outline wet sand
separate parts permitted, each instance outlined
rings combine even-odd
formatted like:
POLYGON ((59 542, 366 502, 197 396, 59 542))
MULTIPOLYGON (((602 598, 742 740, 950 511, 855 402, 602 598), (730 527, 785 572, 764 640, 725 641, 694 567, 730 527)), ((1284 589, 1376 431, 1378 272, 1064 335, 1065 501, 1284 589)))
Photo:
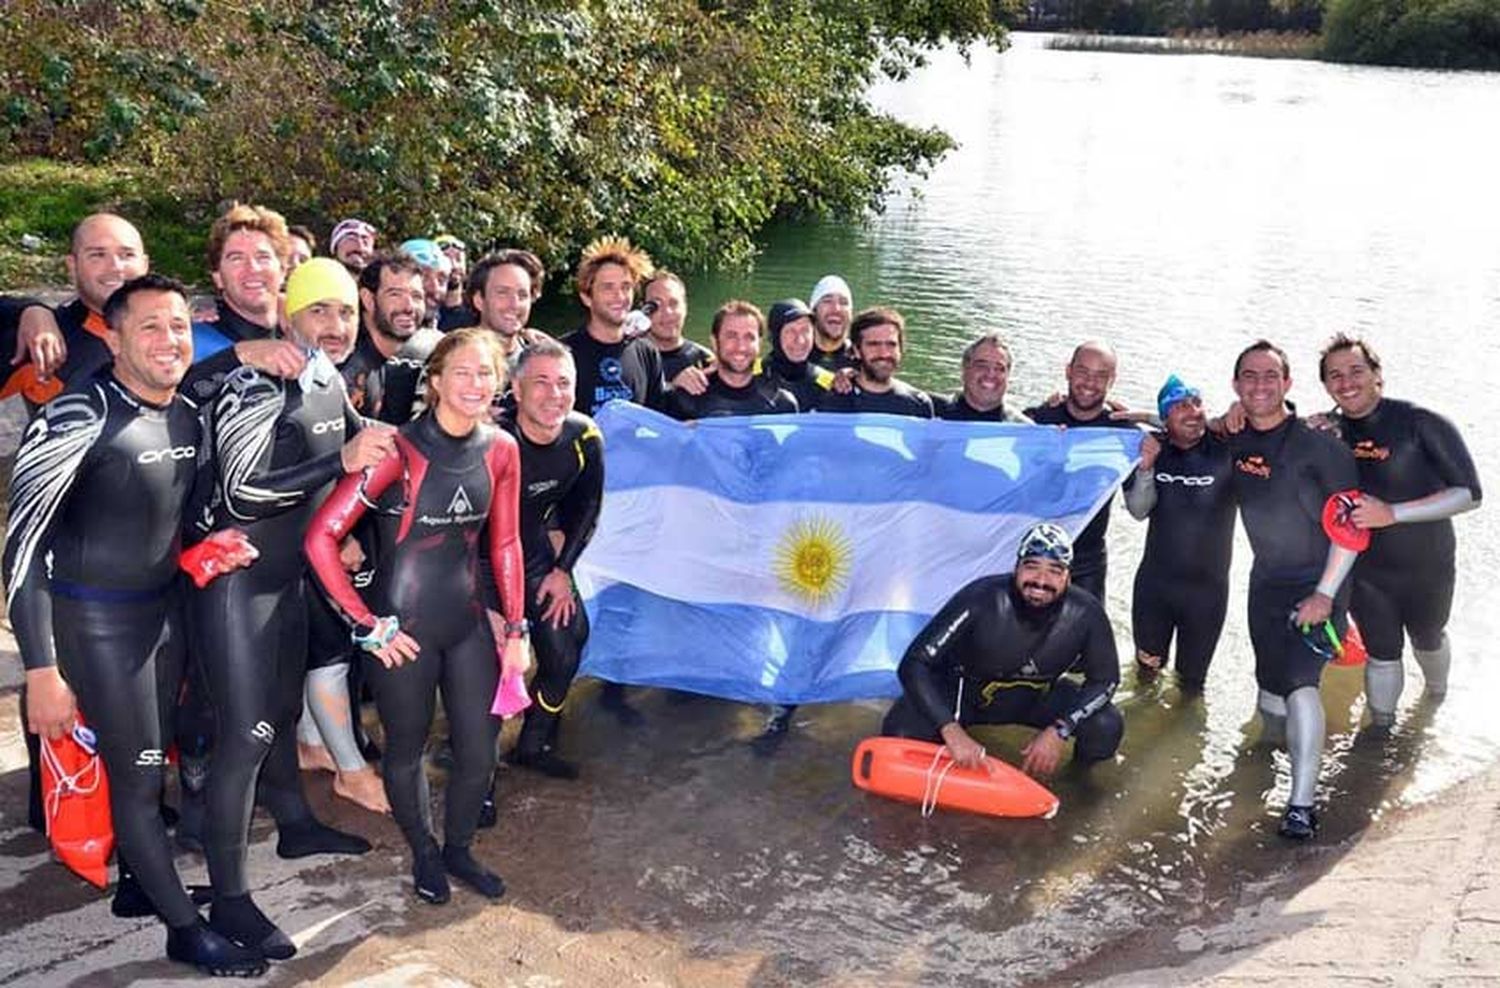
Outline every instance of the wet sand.
MULTIPOLYGON (((1115 976, 1120 984, 1262 983, 1296 975, 1310 983, 1430 983, 1436 975, 1483 979, 1500 970, 1500 774, 1492 772, 1427 807, 1364 828, 1370 805, 1346 794, 1317 844, 1289 848, 1273 837, 1274 817, 1260 798, 1270 775, 1263 749, 1247 745, 1208 833, 1161 823, 1192 819, 1143 791, 1129 766, 1160 764, 1137 756, 1056 782, 1064 810, 1054 821, 997 821, 943 814, 924 822, 915 810, 854 791, 846 776, 851 739, 875 729, 876 706, 809 710, 775 758, 759 758, 745 743, 760 721, 753 709, 651 690, 636 695, 648 723, 627 731, 598 709, 591 684, 575 700, 565 748, 585 765, 585 779, 567 784, 508 769, 500 774, 500 827, 481 835, 477 853, 506 876, 511 891, 495 906, 459 889, 449 907, 429 907, 410 896, 405 847, 392 824, 331 797, 329 775, 304 775, 320 816, 370 837, 377 849, 363 859, 286 862, 274 857, 269 822, 257 816, 250 865, 259 903, 300 942, 302 955, 273 969, 269 983, 594 985, 603 984, 1071 984, 1115 976)), ((23 825, 24 777, 11 744, 0 777, 0 983, 109 985, 181 977, 184 971, 159 959, 163 933, 155 923, 111 918, 105 897, 50 862, 43 840, 23 825)), ((0 735, 15 739, 14 673, 8 673, 0 735)), ((206 881, 201 858, 184 852, 178 865, 187 881, 206 881)), ((1400 737, 1380 748, 1383 758, 1401 760, 1400 737)), ((1162 717, 1193 720, 1192 701, 1162 717)), ((993 744, 1014 745, 1017 734, 1004 731, 993 744)))

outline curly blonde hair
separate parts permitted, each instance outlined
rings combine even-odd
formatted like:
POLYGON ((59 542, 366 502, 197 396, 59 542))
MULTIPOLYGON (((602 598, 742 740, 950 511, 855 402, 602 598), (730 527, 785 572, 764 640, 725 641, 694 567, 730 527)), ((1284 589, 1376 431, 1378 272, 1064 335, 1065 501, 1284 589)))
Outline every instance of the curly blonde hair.
POLYGON ((266 235, 283 267, 287 266, 291 251, 290 234, 285 218, 279 213, 264 207, 239 203, 232 203, 226 212, 215 220, 210 230, 206 250, 207 263, 210 271, 218 271, 226 241, 233 233, 243 230, 260 232, 266 235))

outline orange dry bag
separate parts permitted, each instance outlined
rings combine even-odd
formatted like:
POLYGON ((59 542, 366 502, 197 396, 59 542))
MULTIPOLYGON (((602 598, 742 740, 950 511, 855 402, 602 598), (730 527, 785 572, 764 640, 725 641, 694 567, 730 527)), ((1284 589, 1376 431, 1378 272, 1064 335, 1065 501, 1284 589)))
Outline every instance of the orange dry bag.
POLYGON ((41 742, 42 788, 49 840, 58 859, 77 874, 101 888, 108 883, 107 863, 114 847, 114 837, 105 769, 96 749, 96 736, 79 718, 72 732, 57 740, 43 738, 41 742))

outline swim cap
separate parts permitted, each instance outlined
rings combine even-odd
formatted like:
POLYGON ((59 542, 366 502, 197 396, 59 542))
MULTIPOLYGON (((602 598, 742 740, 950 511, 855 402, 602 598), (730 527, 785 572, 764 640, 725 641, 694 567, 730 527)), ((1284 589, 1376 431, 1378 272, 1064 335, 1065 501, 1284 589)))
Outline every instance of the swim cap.
POLYGON ((1198 398, 1202 396, 1198 389, 1189 387, 1175 374, 1171 374, 1158 392, 1157 401, 1160 418, 1165 421, 1172 407, 1179 402, 1191 398, 1198 398))
POLYGON ((349 218, 342 221, 335 226, 330 236, 329 252, 336 250, 339 243, 347 237, 357 235, 368 236, 373 240, 376 236, 375 228, 364 221, 357 218, 349 218))
POLYGON ((769 332, 774 346, 778 340, 780 331, 788 324, 800 318, 811 317, 812 313, 808 306, 799 299, 792 298, 775 302, 770 308, 767 319, 769 332))
POLYGON ((846 281, 838 275, 826 275, 817 282, 812 290, 808 304, 810 308, 815 308, 823 297, 837 293, 848 299, 852 309, 853 301, 852 293, 846 281))
POLYGON ((343 264, 331 258, 319 257, 302 262, 286 280, 286 312, 289 317, 315 303, 327 300, 333 300, 352 305, 358 306, 358 292, 355 280, 343 264))
POLYGON ((423 238, 413 238, 401 244, 399 249, 414 259, 421 268, 439 269, 445 274, 451 271, 452 262, 443 252, 441 248, 434 240, 423 238))
POLYGON ((1072 539, 1062 527, 1050 522, 1038 522, 1028 529, 1019 542, 1016 557, 1018 563, 1030 558, 1048 558, 1070 568, 1073 558, 1072 539))
POLYGON ((440 249, 455 248, 463 252, 467 251, 466 243, 454 235, 444 233, 434 237, 433 241, 440 249))

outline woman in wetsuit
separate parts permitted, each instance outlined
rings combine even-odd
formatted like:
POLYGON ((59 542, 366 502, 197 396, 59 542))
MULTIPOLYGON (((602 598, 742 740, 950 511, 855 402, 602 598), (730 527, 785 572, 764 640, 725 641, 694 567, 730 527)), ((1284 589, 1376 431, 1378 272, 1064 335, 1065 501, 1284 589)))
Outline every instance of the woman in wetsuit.
POLYGON ((450 874, 491 899, 503 895, 503 881, 472 858, 470 846, 493 769, 499 720, 489 713, 503 669, 523 672, 528 662, 518 519, 520 468, 516 442, 490 422, 490 405, 504 375, 503 355, 485 330, 450 332, 435 348, 427 364, 429 409, 398 432, 397 455, 361 475, 346 476, 316 514, 304 544, 316 578, 354 629, 354 638, 373 658, 367 665, 387 739, 383 771, 393 815, 412 848, 415 892, 430 903, 447 902, 450 874), (440 851, 432 832, 422 757, 440 687, 450 727, 454 759, 446 793, 445 842, 440 851), (367 599, 355 590, 339 559, 338 546, 367 511, 377 511, 377 569, 367 599), (504 626, 491 629, 477 578, 480 537, 487 537, 504 626), (503 655, 497 657, 496 637, 504 637, 503 655))

